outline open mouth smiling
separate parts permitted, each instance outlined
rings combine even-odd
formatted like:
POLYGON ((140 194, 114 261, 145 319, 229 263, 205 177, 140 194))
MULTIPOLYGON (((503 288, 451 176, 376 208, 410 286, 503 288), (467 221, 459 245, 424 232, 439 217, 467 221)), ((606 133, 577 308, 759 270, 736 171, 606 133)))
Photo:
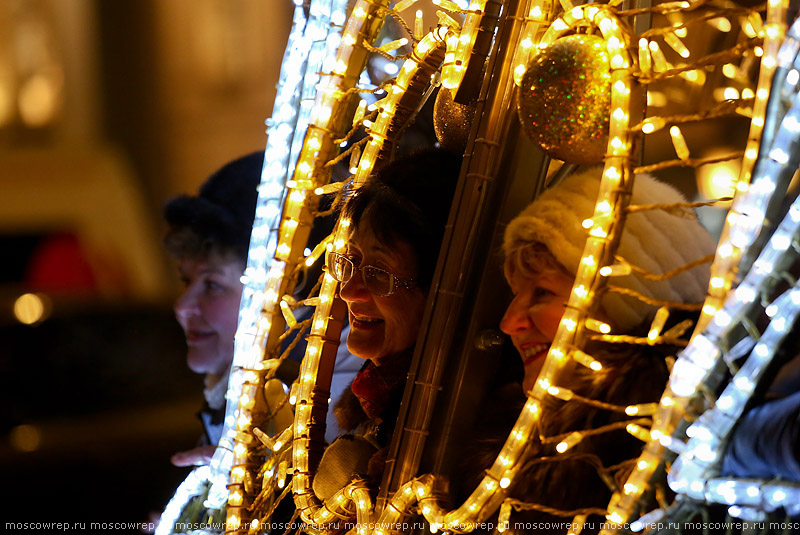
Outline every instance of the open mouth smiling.
POLYGON ((545 357, 550 346, 550 344, 537 344, 531 346, 525 347, 522 355, 523 359, 524 367, 529 365, 540 358, 545 357))

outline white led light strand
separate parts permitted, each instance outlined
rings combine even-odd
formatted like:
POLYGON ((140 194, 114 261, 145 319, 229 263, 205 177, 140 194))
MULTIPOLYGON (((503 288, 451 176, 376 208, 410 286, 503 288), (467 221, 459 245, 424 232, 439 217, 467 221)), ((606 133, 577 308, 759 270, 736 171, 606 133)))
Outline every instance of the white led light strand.
MULTIPOLYGON (((667 447, 679 455, 687 449, 680 425, 684 418, 689 400, 697 398, 699 389, 714 391, 722 380, 733 331, 759 308, 758 297, 769 281, 776 261, 775 250, 784 255, 794 228, 783 227, 753 264, 744 281, 734 290, 728 291, 733 280, 735 262, 747 255, 755 256, 756 236, 762 228, 768 204, 775 194, 780 198, 788 185, 788 180, 796 167, 798 133, 795 125, 799 109, 797 101, 786 114, 785 106, 770 98, 769 119, 760 123, 770 125, 770 132, 765 131, 760 154, 752 154, 753 180, 747 188, 749 174, 745 166, 733 207, 729 213, 712 270, 709 297, 704 305, 702 321, 689 345, 680 355, 672 370, 668 386, 661 400, 651 432, 652 436, 625 486, 637 492, 616 494, 608 510, 617 513, 620 520, 628 520, 642 491, 647 487, 656 469, 663 462, 667 447)), ((683 459, 695 458, 707 463, 718 460, 724 442, 700 424, 689 432, 697 433, 688 446, 692 453, 683 453, 683 459)), ((688 466, 681 476, 671 475, 672 489, 694 493, 695 498, 708 489, 699 468, 690 475, 692 463, 681 461, 688 466)), ((798 49, 797 38, 793 36, 782 46, 778 61, 772 56, 770 75, 778 62, 783 67, 794 62, 798 49)), ((780 20, 786 8, 786 3, 773 1, 769 5, 768 20, 780 20)), ((784 90, 784 99, 796 100, 796 91, 788 96, 785 77, 776 77, 772 83, 774 93, 784 90)), ((722 400, 722 405, 734 411, 735 401, 742 395, 729 393, 722 400)), ((766 112, 769 93, 760 77, 761 97, 766 112)), ((774 348, 759 344, 759 354, 771 354, 774 348)), ((790 224, 791 212, 784 223, 790 224)), ((784 68, 781 72, 788 74, 792 71, 784 68)))
POLYGON ((191 498, 201 495, 210 483, 211 470, 210 466, 206 465, 193 469, 180 485, 162 513, 161 518, 155 532, 157 534, 163 533, 166 534, 173 532, 175 525, 175 521, 179 518, 185 507, 191 498))
POLYGON ((338 27, 331 22, 335 19, 343 19, 347 0, 313 0, 308 19, 302 6, 296 6, 293 17, 293 22, 284 56, 271 119, 267 121, 269 126, 263 166, 245 273, 242 279, 243 289, 239 312, 239 322, 235 338, 234 358, 226 395, 226 411, 221 439, 208 468, 197 469, 191 473, 163 513, 156 534, 161 535, 174 530, 174 523, 186 502, 193 494, 187 491, 190 487, 200 490, 196 482, 205 477, 212 485, 205 506, 211 509, 222 509, 228 498, 229 473, 233 460, 232 453, 236 445, 236 423, 239 416, 238 402, 245 387, 253 396, 254 385, 245 386, 245 370, 255 368, 262 357, 263 349, 259 332, 263 332, 269 321, 261 315, 268 277, 267 268, 277 245, 277 236, 275 232, 281 211, 287 178, 292 173, 288 162, 293 161, 287 148, 303 139, 308 122, 309 107, 303 105, 303 84, 315 86, 325 57, 325 52, 314 57, 310 52, 317 42, 327 43, 338 35, 338 27))
MULTIPOLYGON (((754 502, 745 498, 759 498, 764 511, 769 512, 780 506, 800 507, 796 501, 785 501, 797 487, 790 484, 783 493, 764 495, 760 492, 755 495, 750 487, 738 485, 735 480, 718 478, 721 456, 729 436, 781 344, 800 314, 800 288, 795 286, 784 292, 766 308, 771 319, 767 329, 754 343, 753 350, 717 399, 715 405, 706 411, 685 430, 690 438, 687 445, 673 465, 669 475, 669 484, 672 489, 697 500, 750 506, 754 502)), ((741 303, 743 308, 761 307, 760 301, 749 298, 765 290, 770 278, 796 261, 799 252, 789 245, 800 237, 800 199, 797 199, 738 289, 730 294, 722 310, 730 317, 735 317, 734 305, 741 303)), ((738 323, 734 320, 726 319, 720 323, 716 318, 707 331, 713 331, 714 326, 724 323, 726 331, 738 323)), ((781 483, 772 483, 772 487, 781 489, 781 483)), ((702 334, 695 339, 706 339, 702 334)), ((710 332, 707 336, 715 336, 710 332)))

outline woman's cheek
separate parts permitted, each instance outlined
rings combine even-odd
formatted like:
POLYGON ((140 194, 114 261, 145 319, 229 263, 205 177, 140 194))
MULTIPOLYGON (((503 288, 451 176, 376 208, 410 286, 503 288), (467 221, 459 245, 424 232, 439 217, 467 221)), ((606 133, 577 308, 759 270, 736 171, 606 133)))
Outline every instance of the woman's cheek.
POLYGON ((565 309, 563 303, 557 302, 552 302, 541 307, 533 319, 534 323, 540 332, 546 336, 550 342, 554 341, 560 321, 565 309))

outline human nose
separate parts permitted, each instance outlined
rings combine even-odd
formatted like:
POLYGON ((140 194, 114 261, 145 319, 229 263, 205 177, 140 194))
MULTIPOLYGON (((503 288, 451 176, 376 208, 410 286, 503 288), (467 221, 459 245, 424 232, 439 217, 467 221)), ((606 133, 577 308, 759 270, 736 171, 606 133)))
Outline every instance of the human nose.
POLYGON ((352 275, 347 282, 340 283, 340 295, 345 302, 368 301, 371 297, 370 293, 366 288, 363 282, 363 277, 360 269, 354 269, 352 275))
POLYGON ((532 324, 529 313, 530 305, 519 295, 512 300, 500 322, 500 329, 506 334, 511 335, 520 333, 530 328, 532 324))
POLYGON ((191 317, 199 314, 199 304, 195 289, 191 286, 187 286, 175 302, 174 309, 175 314, 179 321, 186 320, 191 317))

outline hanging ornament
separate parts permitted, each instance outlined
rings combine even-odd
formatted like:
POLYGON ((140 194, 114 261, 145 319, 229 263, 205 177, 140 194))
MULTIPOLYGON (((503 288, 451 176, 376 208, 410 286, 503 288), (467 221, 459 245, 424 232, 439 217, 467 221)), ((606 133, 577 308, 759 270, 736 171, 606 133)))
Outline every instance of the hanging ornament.
POLYGON ((433 119, 435 135, 443 148, 457 152, 463 152, 466 147, 475 111, 475 101, 465 104, 460 104, 454 101, 451 90, 441 86, 434 104, 433 119))
POLYGON ((588 164, 601 161, 606 151, 610 106, 610 66, 604 38, 592 35, 570 35, 557 40, 531 60, 523 77, 517 100, 517 107, 523 130, 551 157, 571 163, 588 164))

